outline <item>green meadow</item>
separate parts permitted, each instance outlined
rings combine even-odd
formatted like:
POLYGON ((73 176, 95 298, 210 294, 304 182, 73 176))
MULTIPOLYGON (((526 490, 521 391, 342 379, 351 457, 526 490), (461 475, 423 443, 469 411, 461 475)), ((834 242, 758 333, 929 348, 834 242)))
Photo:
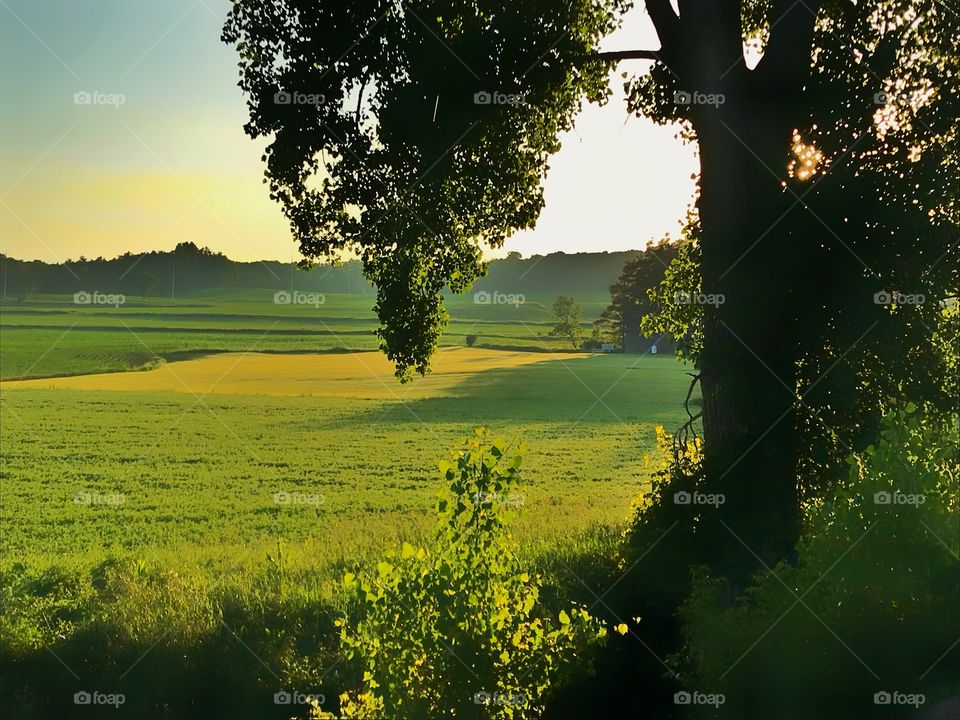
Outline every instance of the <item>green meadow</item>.
MULTIPOLYGON (((642 490, 656 424, 679 425, 686 375, 673 359, 615 355, 563 360, 477 373, 438 395, 410 400, 252 395, 209 395, 200 399, 188 392, 115 392, 57 389, 4 389, 4 556, 95 563, 106 554, 128 552, 172 564, 224 564, 245 553, 261 558, 279 540, 303 549, 312 561, 347 561, 429 527, 439 477, 435 467, 443 451, 480 424, 514 442, 526 441, 538 463, 529 474, 520 528, 534 542, 567 540, 595 525, 612 525, 625 519, 630 499, 642 490), (317 497, 295 504, 276 504, 278 492, 317 497), (122 501, 85 504, 72 501, 79 492, 122 501)), ((382 389, 372 377, 370 390, 382 389)))
MULTIPOLYGON (((608 587, 619 574, 615 561, 632 500, 646 490, 655 456, 655 426, 677 427, 686 415, 681 404, 690 378, 672 357, 574 354, 549 335, 548 298, 515 307, 475 305, 470 297, 454 299, 435 374, 401 387, 378 354, 352 354, 377 348, 369 296, 329 296, 317 307, 276 305, 270 296, 246 291, 168 301, 128 302, 117 308, 77 306, 66 296, 34 297, 28 305, 6 305, 2 314, 2 454, 0 664, 0 715, 95 717, 70 700, 75 689, 105 687, 124 694, 123 717, 290 717, 290 710, 273 702, 273 694, 289 686, 333 697, 356 681, 356 669, 342 661, 333 619, 357 614, 340 589, 343 575, 375 564, 385 550, 428 540, 436 521, 434 507, 444 484, 437 467, 449 449, 482 425, 513 447, 526 442, 528 455, 522 491, 509 497, 521 562, 545 578, 544 604, 591 600, 587 587, 608 587), (218 382, 160 390, 139 389, 158 374, 187 380, 205 361, 225 370, 218 382), (275 376, 251 372, 243 358, 271 358, 283 368, 275 376), (465 347, 468 333, 478 335, 474 348, 465 347)), ((600 312, 600 300, 584 304, 584 322, 600 312)))
MULTIPOLYGON (((374 296, 367 294, 328 293, 324 294, 303 293, 298 298, 302 303, 279 304, 274 301, 275 291, 242 289, 197 293, 176 299, 126 296, 120 305, 77 305, 71 295, 34 295, 21 302, 8 297, 0 307, 3 346, 0 350, 0 380, 128 370, 154 366, 159 361, 219 352, 322 352, 376 349, 374 296)), ((554 298, 526 296, 523 304, 476 304, 472 295, 448 297, 447 304, 451 319, 441 341, 446 346, 464 346, 467 335, 476 335, 476 346, 541 351, 566 350, 568 344, 548 335, 552 325, 549 307, 554 298)), ((585 324, 599 316, 609 299, 600 296, 581 300, 585 324)))

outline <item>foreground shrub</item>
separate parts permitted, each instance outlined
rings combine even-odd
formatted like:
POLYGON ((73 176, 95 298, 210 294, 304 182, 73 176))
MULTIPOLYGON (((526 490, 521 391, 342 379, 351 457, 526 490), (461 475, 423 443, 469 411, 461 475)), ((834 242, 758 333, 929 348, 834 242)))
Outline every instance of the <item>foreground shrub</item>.
POLYGON ((798 546, 797 566, 781 565, 756 577, 755 584, 732 606, 723 599, 720 582, 701 573, 681 613, 687 647, 673 659, 682 672, 690 710, 712 717, 841 718, 907 717, 943 697, 955 695, 960 659, 955 640, 960 636, 957 521, 958 517, 957 418, 925 418, 912 407, 888 414, 880 440, 859 457, 850 458, 850 474, 829 498, 808 509, 806 532, 798 546))
POLYGON ((449 485, 449 493, 437 503, 438 525, 431 546, 419 549, 405 543, 398 552, 388 552, 372 573, 358 577, 348 573, 344 582, 364 607, 364 617, 354 628, 343 623, 341 638, 345 656, 359 663, 363 674, 362 689, 341 696, 341 711, 349 718, 531 718, 539 716, 549 693, 584 648, 605 636, 605 630, 585 609, 576 607, 550 618, 538 603, 541 579, 520 566, 515 553, 516 545, 507 529, 518 493, 523 446, 508 458, 502 443, 490 440, 482 429, 453 454, 453 462, 441 462, 440 469, 449 485))

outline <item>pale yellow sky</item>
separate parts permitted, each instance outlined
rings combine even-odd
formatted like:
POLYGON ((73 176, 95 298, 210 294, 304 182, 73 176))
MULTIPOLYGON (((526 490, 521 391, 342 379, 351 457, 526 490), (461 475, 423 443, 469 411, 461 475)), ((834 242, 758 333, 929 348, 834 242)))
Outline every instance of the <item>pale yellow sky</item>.
MULTIPOLYGON (((0 160, 0 251, 15 257, 50 261, 171 248, 178 242, 191 240, 240 260, 291 259, 298 255, 279 207, 270 200, 262 180, 261 147, 242 132, 247 110, 237 83, 235 51, 219 42, 220 25, 228 7, 225 0, 173 0, 160 4, 137 0, 90 0, 81 7, 66 0, 9 0, 0 12, 0 90, 15 101, 0 109, 3 154, 0 160), (75 104, 75 92, 123 95, 123 104, 75 104)), ((587 107, 578 119, 576 131, 566 135, 545 184, 546 206, 536 229, 516 234, 499 254, 512 250, 528 254, 642 248, 648 240, 677 230, 691 197, 697 162, 692 148, 674 138, 674 131, 625 114, 619 74, 610 74, 616 95, 605 108, 587 107)), ((637 9, 620 32, 605 41, 605 49, 654 48, 658 45, 646 15, 637 9)), ((620 69, 641 69, 645 64, 633 61, 620 69)))

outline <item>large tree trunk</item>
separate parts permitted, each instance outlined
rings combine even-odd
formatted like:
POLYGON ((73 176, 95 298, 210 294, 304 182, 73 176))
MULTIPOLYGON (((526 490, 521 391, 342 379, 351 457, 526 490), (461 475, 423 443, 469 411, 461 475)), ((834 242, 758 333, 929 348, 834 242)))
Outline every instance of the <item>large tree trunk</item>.
POLYGON ((821 1, 771 0, 770 37, 757 69, 748 71, 742 51, 741 4, 739 0, 679 0, 679 17, 668 0, 644 0, 662 42, 660 57, 688 93, 722 98, 715 106, 691 98, 690 114, 699 143, 701 164, 700 209, 703 293, 719 302, 706 305, 701 377, 704 400, 704 494, 722 496, 720 506, 702 508, 696 530, 700 560, 741 588, 751 574, 792 555, 799 533, 797 478, 798 441, 796 407, 797 313, 811 311, 799 300, 797 280, 808 240, 797 230, 802 219, 784 185, 794 129, 804 126, 804 85, 809 75, 814 24, 821 1))
POLYGON ((798 309, 795 297, 791 204, 780 182, 786 172, 792 129, 786 121, 741 98, 733 97, 721 108, 699 114, 697 126, 701 156, 702 277, 704 295, 718 302, 704 305, 705 339, 701 368, 705 451, 705 493, 723 497, 717 508, 705 507, 698 530, 701 559, 738 586, 765 565, 791 555, 800 530, 797 494, 797 442, 794 394, 797 352, 793 320, 798 309))

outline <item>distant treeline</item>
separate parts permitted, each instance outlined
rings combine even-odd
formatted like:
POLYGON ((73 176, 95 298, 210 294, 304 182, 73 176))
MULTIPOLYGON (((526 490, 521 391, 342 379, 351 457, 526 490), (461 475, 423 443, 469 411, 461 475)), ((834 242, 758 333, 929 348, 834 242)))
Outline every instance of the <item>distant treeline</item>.
MULTIPOLYGON (((274 261, 238 262, 190 242, 183 242, 169 252, 127 253, 116 258, 79 259, 57 264, 17 260, 0 254, 0 285, 5 298, 25 299, 37 293, 74 293, 80 291, 128 294, 132 296, 177 297, 200 291, 222 288, 281 289, 327 292, 374 293, 373 286, 363 277, 359 261, 353 260, 336 266, 322 265, 305 272, 294 264, 274 261)), ((608 253, 553 254, 522 259, 518 252, 490 262, 488 274, 475 283, 474 289, 531 295, 587 297, 606 295, 611 285, 617 281, 626 263, 640 255, 639 251, 608 253)))

